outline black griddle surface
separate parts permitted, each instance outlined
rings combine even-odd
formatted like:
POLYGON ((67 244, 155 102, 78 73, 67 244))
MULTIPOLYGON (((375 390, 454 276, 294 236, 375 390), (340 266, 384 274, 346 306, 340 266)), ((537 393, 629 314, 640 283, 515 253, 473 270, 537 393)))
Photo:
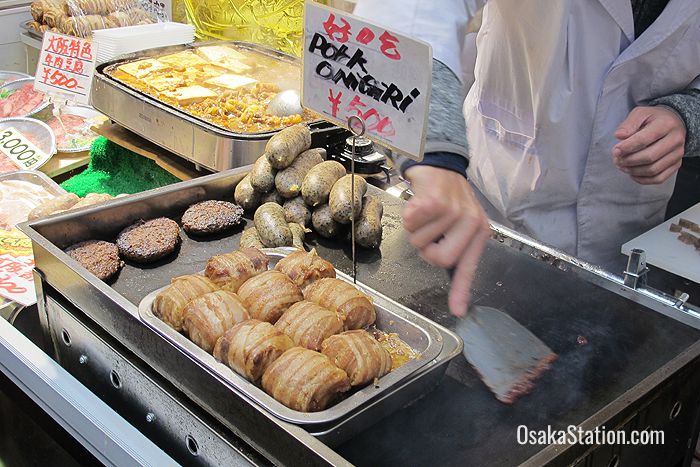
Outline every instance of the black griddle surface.
MULTIPOLYGON (((395 413, 339 447, 339 453, 357 465, 511 465, 525 461, 545 446, 519 445, 516 438, 518 425, 525 425, 532 429, 562 429, 582 422, 681 353, 700 338, 700 332, 603 289, 556 269, 540 260, 491 241, 484 254, 472 290, 473 302, 498 308, 508 313, 534 333, 558 354, 558 359, 536 384, 534 391, 510 406, 497 402, 462 356, 455 359, 439 387, 416 403, 395 413)), ((413 250, 401 225, 401 202, 383 193, 385 206, 383 242, 379 251, 358 249, 358 280, 447 327, 454 330, 455 319, 447 312, 448 275, 443 271, 425 264, 413 250)), ((149 267, 127 264, 112 286, 135 305, 150 292, 167 284, 172 277, 203 270, 209 256, 237 249, 241 230, 253 224, 248 219, 245 224, 213 240, 189 238, 183 231, 183 242, 177 255, 149 267)), ((349 274, 352 267, 349 244, 320 239, 309 233, 306 243, 344 272, 349 274)))

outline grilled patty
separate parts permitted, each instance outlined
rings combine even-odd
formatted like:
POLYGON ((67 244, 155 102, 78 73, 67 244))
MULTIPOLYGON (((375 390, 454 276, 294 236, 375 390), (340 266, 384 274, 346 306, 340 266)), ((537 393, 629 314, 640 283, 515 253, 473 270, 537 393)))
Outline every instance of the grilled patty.
POLYGON ((105 241, 90 240, 75 244, 67 248, 65 252, 101 280, 106 281, 113 277, 121 268, 125 264, 120 260, 118 249, 116 245, 105 241))
POLYGON ((190 206, 185 212, 182 217, 182 224, 185 231, 195 234, 208 234, 220 232, 231 228, 240 223, 243 213, 243 208, 233 203, 215 200, 208 200, 190 206))
POLYGON ((156 261, 172 253, 176 248, 180 240, 178 223, 165 217, 145 221, 141 220, 121 231, 117 238, 116 244, 122 257, 133 261, 143 263, 156 261))

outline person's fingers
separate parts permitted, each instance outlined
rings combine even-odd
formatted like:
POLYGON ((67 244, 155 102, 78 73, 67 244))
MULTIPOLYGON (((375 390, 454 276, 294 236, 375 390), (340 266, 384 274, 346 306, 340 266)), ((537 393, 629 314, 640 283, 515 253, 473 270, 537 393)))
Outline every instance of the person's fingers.
POLYGON ((667 135, 639 151, 617 158, 618 167, 623 168, 628 168, 640 166, 647 166, 656 162, 664 156, 671 152, 679 146, 679 141, 675 138, 667 135))
POLYGON ((489 235, 488 223, 487 227, 479 229, 460 259, 454 272, 448 298, 448 306, 451 313, 456 316, 462 317, 466 314, 469 302, 471 298, 471 287, 478 265, 481 254, 484 248, 489 235))
POLYGON ((616 144, 613 148, 613 155, 616 157, 622 157, 623 159, 627 156, 637 152, 649 146, 664 137, 667 132, 662 125, 651 122, 651 123, 630 136, 616 144))
POLYGON ((465 215, 449 230, 439 242, 430 244, 421 250, 430 263, 442 268, 451 268, 455 266, 464 251, 483 225, 481 219, 477 218, 473 218, 465 215))
POLYGON ((675 174, 681 166, 681 161, 679 161, 673 165, 657 175, 652 177, 632 177, 633 180, 638 183, 644 185, 651 185, 660 184, 668 180, 671 176, 675 174))
POLYGON ((639 130, 644 124, 650 115, 646 107, 636 107, 629 113, 627 117, 619 126, 614 135, 617 139, 622 140, 628 138, 639 130))
POLYGON ((676 149, 661 157, 651 165, 631 167, 625 170, 631 177, 653 177, 662 173, 682 160, 683 154, 683 149, 676 149))
POLYGON ((459 213, 447 212, 442 216, 417 228, 410 236, 410 243, 419 250, 425 248, 430 244, 437 241, 446 234, 459 218, 459 213))
POLYGON ((423 226, 429 224, 442 215, 439 207, 433 205, 432 200, 417 196, 414 196, 406 205, 403 211, 402 215, 404 227, 408 232, 414 232, 423 226))

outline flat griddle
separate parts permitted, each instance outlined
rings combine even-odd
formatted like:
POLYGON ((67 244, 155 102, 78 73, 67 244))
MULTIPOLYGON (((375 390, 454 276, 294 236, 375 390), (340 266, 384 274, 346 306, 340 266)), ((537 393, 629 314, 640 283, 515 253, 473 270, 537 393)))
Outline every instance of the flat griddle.
MULTIPOLYGON (((368 428, 375 420, 362 420, 363 411, 333 428, 331 435, 350 430, 352 438, 335 448, 345 459, 360 465, 511 465, 533 459, 552 460, 566 450, 581 454, 586 446, 545 446, 517 443, 517 431, 519 424, 534 429, 560 429, 572 424, 594 429, 596 421, 608 420, 663 383, 667 377, 700 356, 697 310, 676 303, 676 299, 648 290, 637 291, 623 287, 620 276, 593 268, 508 230, 496 227, 487 245, 472 287, 473 303, 503 309, 550 346, 559 355, 556 364, 537 382, 536 389, 510 407, 497 402, 462 356, 455 358, 437 389, 368 428)), ((37 265, 51 287, 61 291, 75 304, 90 303, 93 307, 80 306, 86 315, 162 374, 177 374, 194 379, 203 375, 187 358, 180 358, 166 345, 155 340, 126 310, 134 306, 155 286, 165 285, 170 278, 157 274, 157 268, 143 269, 127 265, 112 286, 125 300, 104 300, 100 290, 57 258, 57 250, 49 238, 59 244, 81 228, 110 237, 120 229, 86 208, 78 222, 60 215, 23 226, 34 241, 37 265)), ((447 312, 448 273, 425 264, 413 250, 400 221, 403 201, 381 194, 385 207, 383 241, 379 250, 358 249, 358 280, 442 325, 452 329, 456 320, 447 312)), ((317 455, 313 462, 322 462, 325 446, 289 424, 280 423, 234 398, 222 401, 219 394, 204 384, 196 393, 185 387, 184 394, 214 415, 222 411, 236 415, 236 425, 225 425, 272 458, 293 463, 317 455)), ((226 178, 243 171, 233 171, 138 195, 139 204, 157 212, 185 208, 190 200, 231 196, 226 178)), ((170 263, 171 271, 186 273, 203 268, 206 258, 236 246, 240 228, 223 241, 221 250, 185 236, 177 261, 170 263)), ((309 236, 306 242, 346 274, 352 270, 350 245, 309 236)), ((135 220, 144 212, 123 206, 127 199, 107 203, 112 214, 135 220)))

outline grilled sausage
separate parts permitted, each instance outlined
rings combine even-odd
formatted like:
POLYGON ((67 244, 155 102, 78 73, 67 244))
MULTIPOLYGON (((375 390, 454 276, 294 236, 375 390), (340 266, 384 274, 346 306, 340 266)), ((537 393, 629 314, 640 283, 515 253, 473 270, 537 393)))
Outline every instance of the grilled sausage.
POLYGON ((312 226, 315 232, 326 238, 333 238, 338 236, 343 230, 343 225, 335 221, 332 216, 328 204, 322 204, 315 208, 312 214, 312 226))
POLYGON ((321 348, 321 343, 328 337, 341 332, 343 329, 343 323, 337 313, 326 309, 312 302, 306 301, 300 301, 291 306, 280 318, 275 324, 275 327, 282 332, 291 337, 296 345, 313 350, 319 351, 321 348))
POLYGON ((257 275, 267 270, 269 259, 265 254, 255 248, 242 248, 242 249, 221 255, 212 256, 208 261, 205 270, 205 276, 221 288, 232 292, 236 292, 242 284, 252 277, 257 275))
POLYGON ((278 271, 266 271, 246 281, 238 290, 238 294, 252 318, 269 322, 274 324, 285 311, 296 302, 303 300, 303 295, 297 286, 284 274, 278 271))
POLYGON ((343 320, 346 330, 365 328, 376 321, 376 313, 370 298, 352 285, 337 278, 322 278, 308 285, 304 290, 304 299, 315 303, 338 313, 343 320))
POLYGON ((112 198, 114 197, 106 193, 88 193, 87 195, 69 208, 70 210, 77 209, 93 205, 114 199, 112 198))
POLYGON ((272 324, 253 319, 237 324, 223 334, 216 343, 213 354, 215 358, 252 382, 259 380, 268 366, 294 345, 291 338, 279 331, 272 324))
POLYGON ((364 330, 350 330, 337 335, 333 335, 324 340, 321 347, 321 352, 328 357, 337 366, 342 369, 348 374, 352 386, 364 385, 387 374, 392 369, 392 360, 390 355, 373 336, 364 330))
POLYGON ((336 272, 332 264, 319 256, 314 248, 311 252, 300 251, 292 253, 279 261, 276 265, 274 269, 285 274, 298 286, 303 290, 307 286, 318 279, 326 277, 335 278, 336 272))
POLYGON ((289 199, 284 202, 283 207, 285 213, 285 217, 288 223, 292 222, 307 226, 311 220, 311 212, 301 196, 294 197, 296 198, 289 199))
POLYGON ((350 388, 349 378, 345 372, 337 367, 323 354, 300 347, 295 347, 287 351, 267 368, 262 378, 262 385, 265 391, 277 400, 291 409, 303 412, 313 412, 323 410, 340 394, 350 388))
POLYGON ((275 190, 273 190, 267 193, 266 193, 261 196, 261 204, 270 203, 274 203, 282 206, 284 202, 284 198, 275 190))
POLYGON ((358 244, 367 248, 376 248, 380 245, 382 238, 382 224, 383 206, 381 200, 375 196, 365 196, 359 218, 355 224, 355 238, 358 244))
POLYGON ((251 184, 250 178, 250 174, 247 174, 236 186, 234 192, 234 198, 237 204, 238 204, 246 210, 251 211, 257 208, 260 204, 261 195, 255 191, 251 184))
POLYGON ((250 172, 250 183, 254 190, 260 193, 266 193, 275 188, 275 178, 277 171, 270 164, 267 158, 264 154, 256 160, 250 172))
POLYGON ((53 214, 59 211, 68 210, 81 200, 75 193, 68 193, 46 201, 35 207, 28 215, 28 220, 33 220, 53 214))
POLYGON ((308 205, 313 207, 327 202, 333 186, 338 180, 346 174, 344 166, 336 161, 329 160, 321 163, 310 169, 303 181, 301 191, 302 196, 308 205))
POLYGON ((362 207, 362 200, 367 190, 367 184, 364 178, 357 176, 354 177, 354 199, 352 196, 352 175, 345 175, 334 184, 329 197, 329 204, 332 217, 337 222, 344 224, 351 223, 353 212, 353 204, 354 206, 355 220, 359 217, 362 207))
POLYGON ((254 215, 254 223, 261 241, 266 247, 271 247, 288 246, 292 245, 292 234, 287 223, 282 206, 274 203, 265 203, 257 209, 254 215))
POLYGON ((311 142, 311 134, 309 128, 303 124, 298 124, 286 128, 274 135, 267 143, 265 149, 265 155, 273 168, 279 169, 283 169, 291 165, 295 158, 301 153, 310 148, 311 142))
POLYGON ((239 242, 239 248, 253 248, 260 249, 265 248, 261 241, 255 227, 250 227, 242 232, 239 242))
POLYGON ((315 148, 304 151, 298 155, 290 166, 278 172, 275 177, 274 184, 278 192, 285 198, 293 198, 301 194, 301 187, 305 177, 311 168, 324 161, 325 149, 315 148))
POLYGON ((221 290, 208 293, 189 302, 183 310, 184 321, 183 330, 196 345, 208 352, 212 351, 216 342, 225 332, 236 324, 251 318, 237 295, 231 292, 221 290))
POLYGON ((155 298, 153 304, 153 311, 154 315, 179 332, 182 330, 184 317, 183 312, 184 307, 191 301, 207 293, 216 291, 218 287, 206 277, 198 275, 186 275, 173 278, 170 286, 158 294, 155 298))

